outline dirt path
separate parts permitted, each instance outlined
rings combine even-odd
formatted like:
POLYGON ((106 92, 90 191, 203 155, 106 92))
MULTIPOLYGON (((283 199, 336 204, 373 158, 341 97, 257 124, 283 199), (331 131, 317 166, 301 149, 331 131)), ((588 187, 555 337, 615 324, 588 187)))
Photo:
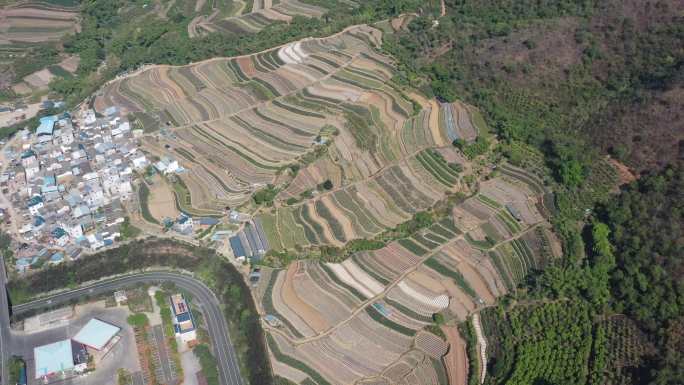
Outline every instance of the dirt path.
MULTIPOLYGON (((11 202, 5 197, 0 188, 0 205, 5 208, 9 213, 11 221, 11 230, 12 234, 20 239, 17 224, 19 218, 11 202)), ((7 142, 2 148, 0 152, 0 161, 2 165, 0 170, 0 174, 5 172, 9 164, 9 160, 5 157, 5 150, 12 146, 18 139, 19 135, 14 135, 14 137, 7 142)))
POLYGON ((466 385, 466 382, 468 370, 468 365, 465 347, 465 343, 462 339, 456 327, 443 325, 441 328, 445 335, 450 346, 449 351, 443 358, 445 366, 446 367, 450 385, 466 385))
POLYGON ((15 110, 15 111, 0 112, 0 127, 12 125, 19 122, 24 121, 33 117, 40 111, 41 107, 41 103, 34 103, 32 104, 28 104, 26 108, 22 111, 15 110), (25 118, 17 120, 23 116, 25 116, 25 118))
POLYGON ((486 364, 487 360, 486 355, 487 343, 483 333, 479 318, 479 313, 475 313, 472 317, 472 321, 473 325, 477 339, 480 362, 481 373, 480 374, 480 383, 482 384, 486 376, 487 368, 486 364))

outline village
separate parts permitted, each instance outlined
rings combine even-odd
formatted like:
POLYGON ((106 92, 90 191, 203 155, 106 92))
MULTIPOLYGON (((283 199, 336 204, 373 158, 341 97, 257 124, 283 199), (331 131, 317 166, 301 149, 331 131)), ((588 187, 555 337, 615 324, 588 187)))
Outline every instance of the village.
POLYGON ((142 170, 150 163, 135 143, 142 130, 132 130, 130 123, 114 106, 106 110, 104 115, 98 115, 91 109, 81 109, 73 116, 66 112, 56 115, 42 117, 34 133, 25 128, 6 144, 2 156, 2 170, 0 182, 5 207, 1 213, 16 239, 21 243, 15 254, 17 270, 22 271, 37 265, 61 263, 65 258, 76 259, 83 250, 96 250, 111 245, 119 239, 126 220, 125 204, 134 192, 133 184, 134 172, 142 170))

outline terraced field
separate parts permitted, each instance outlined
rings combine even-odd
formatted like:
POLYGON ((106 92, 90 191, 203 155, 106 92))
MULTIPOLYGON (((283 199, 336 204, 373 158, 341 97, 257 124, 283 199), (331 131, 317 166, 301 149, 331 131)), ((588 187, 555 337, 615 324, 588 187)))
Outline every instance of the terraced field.
MULTIPOLYGON (((436 312, 451 320, 461 321, 516 287, 530 270, 542 267, 558 254, 548 223, 548 191, 535 176, 509 165, 500 165, 498 176, 471 180, 486 171, 450 144, 455 139, 471 142, 486 129, 478 111, 462 103, 441 104, 391 83, 396 69, 391 59, 378 53, 383 32, 368 26, 355 26, 328 38, 303 40, 248 56, 214 59, 182 67, 156 66, 108 85, 97 97, 95 106, 117 105, 148 121, 142 147, 153 156, 175 156, 185 170, 172 179, 179 210, 198 215, 221 214, 227 205, 250 211, 261 224, 270 248, 294 255, 307 247, 342 246, 355 239, 371 239, 461 194, 460 203, 439 212, 438 220, 407 238, 385 238, 380 249, 358 252, 338 263, 299 259, 282 269, 262 267, 262 277, 254 291, 264 321, 275 374, 301 384, 443 384, 456 367, 466 367, 462 353, 450 355, 449 374, 443 361, 450 344, 431 331, 436 312), (249 200, 255 192, 267 186, 275 198, 265 206, 249 200)), ((255 2, 253 7, 276 8, 271 2, 255 2)))
MULTIPOLYGON (((307 0, 283 0, 279 1, 265 0, 254 0, 251 9, 242 8, 241 14, 235 15, 224 12, 217 9, 195 17, 189 26, 189 36, 197 36, 209 33, 240 34, 255 33, 269 25, 280 22, 290 22, 295 16, 310 17, 320 17, 330 10, 307 0)), ((354 7, 358 5, 357 1, 346 0, 344 1, 330 1, 326 3, 347 7, 354 7)))
MULTIPOLYGON (((255 292, 262 311, 280 321, 277 326, 267 326, 269 346, 276 361, 274 368, 276 374, 303 384, 307 378, 320 384, 444 384, 447 374, 442 359, 448 351, 448 343, 436 335, 424 330, 432 322, 434 313, 442 313, 446 319, 464 320, 477 309, 493 303, 517 284, 526 271, 541 266, 554 257, 543 245, 549 242, 548 224, 532 203, 539 197, 520 180, 506 176, 494 178, 482 183, 480 192, 456 206, 448 216, 412 237, 391 242, 379 250, 359 252, 340 263, 297 261, 282 269, 267 269, 267 277, 255 292), (492 238, 489 244, 479 238, 482 232, 492 238), (515 213, 525 213, 516 220, 506 207, 515 213)), ((296 219, 289 219, 282 226, 300 226, 296 219)), ((303 219, 311 215, 302 204, 303 219)), ((317 235, 315 226, 309 226, 309 231, 317 235)))
POLYGON ((63 7, 40 2, 28 2, 0 8, 0 51, 7 45, 13 45, 15 49, 20 49, 22 45, 52 41, 56 41, 66 34, 76 32, 78 11, 74 8, 63 7))
POLYGON ((424 210, 449 191, 459 188, 458 173, 439 153, 425 150, 446 141, 447 133, 433 122, 440 113, 427 102, 419 112, 414 105, 420 105, 388 82, 395 73, 392 60, 375 52, 381 40, 381 31, 365 26, 359 26, 325 39, 307 39, 253 55, 234 58, 215 59, 183 67, 158 66, 110 84, 96 100, 96 107, 115 104, 162 126, 161 132, 145 142, 146 151, 159 156, 175 156, 188 171, 179 176, 190 195, 189 204, 196 210, 219 212, 227 205, 238 205, 247 201, 253 192, 273 182, 283 188, 278 198, 285 200, 313 190, 326 179, 332 177, 333 191, 305 204, 281 208, 263 220, 272 224, 300 222, 296 236, 275 228, 269 241, 275 248, 288 248, 294 245, 293 239, 304 240, 302 244, 337 244, 378 233, 382 229, 404 221, 417 211, 424 210), (326 149, 320 157, 313 156, 324 145, 326 149), (300 171, 295 175, 287 169, 294 166, 300 171), (322 136, 329 142, 323 145, 318 141, 322 136))

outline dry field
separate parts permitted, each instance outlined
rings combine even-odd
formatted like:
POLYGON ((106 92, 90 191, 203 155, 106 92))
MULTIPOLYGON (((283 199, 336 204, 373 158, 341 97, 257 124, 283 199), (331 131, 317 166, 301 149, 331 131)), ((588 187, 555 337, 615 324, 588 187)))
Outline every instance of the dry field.
POLYGON ((266 326, 276 374, 300 383, 305 376, 320 384, 444 384, 447 378, 464 380, 466 366, 463 343, 455 331, 447 333, 447 341, 423 329, 432 322, 432 315, 441 311, 447 319, 462 321, 480 307, 495 303, 496 298, 508 292, 529 269, 545 263, 554 256, 543 246, 549 243, 548 225, 533 204, 537 197, 523 181, 505 175, 482 183, 481 194, 468 199, 453 210, 452 215, 411 237, 392 242, 380 250, 360 252, 340 263, 298 261, 282 270, 270 270, 255 291, 261 312, 276 317, 280 326, 266 326), (512 218, 507 206, 527 210, 520 220, 512 218), (485 233, 487 241, 478 239, 480 233, 485 233))
POLYGON ((0 9, 0 48, 3 44, 24 43, 36 43, 59 40, 64 34, 75 32, 78 27, 77 22, 78 10, 36 2, 28 2, 5 7, 0 9))
POLYGON ((177 218, 180 214, 175 205, 175 201, 173 191, 166 181, 157 176, 154 182, 150 188, 150 196, 148 201, 148 205, 151 215, 161 223, 166 218, 177 218))

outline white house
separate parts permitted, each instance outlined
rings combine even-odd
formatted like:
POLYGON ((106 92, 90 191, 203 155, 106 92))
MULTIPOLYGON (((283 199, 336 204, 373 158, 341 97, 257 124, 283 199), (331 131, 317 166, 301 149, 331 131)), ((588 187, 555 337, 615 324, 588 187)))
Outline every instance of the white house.
POLYGON ((80 223, 77 223, 70 226, 66 226, 64 225, 62 226, 72 238, 78 238, 82 236, 83 236, 83 229, 80 223))
POLYGON ((27 206, 27 207, 32 216, 36 216, 40 214, 40 210, 44 207, 43 199, 39 196, 34 196, 29 199, 27 206))
POLYGON ((149 163, 144 154, 132 160, 134 168, 138 170, 144 169, 149 163))
POLYGON ((94 234, 91 233, 86 236, 87 241, 88 240, 91 249, 96 250, 104 246, 104 242, 101 236, 94 234))
POLYGON ((164 158, 153 165, 159 172, 166 174, 173 173, 179 170, 180 166, 177 160, 168 157, 164 157, 164 158))

